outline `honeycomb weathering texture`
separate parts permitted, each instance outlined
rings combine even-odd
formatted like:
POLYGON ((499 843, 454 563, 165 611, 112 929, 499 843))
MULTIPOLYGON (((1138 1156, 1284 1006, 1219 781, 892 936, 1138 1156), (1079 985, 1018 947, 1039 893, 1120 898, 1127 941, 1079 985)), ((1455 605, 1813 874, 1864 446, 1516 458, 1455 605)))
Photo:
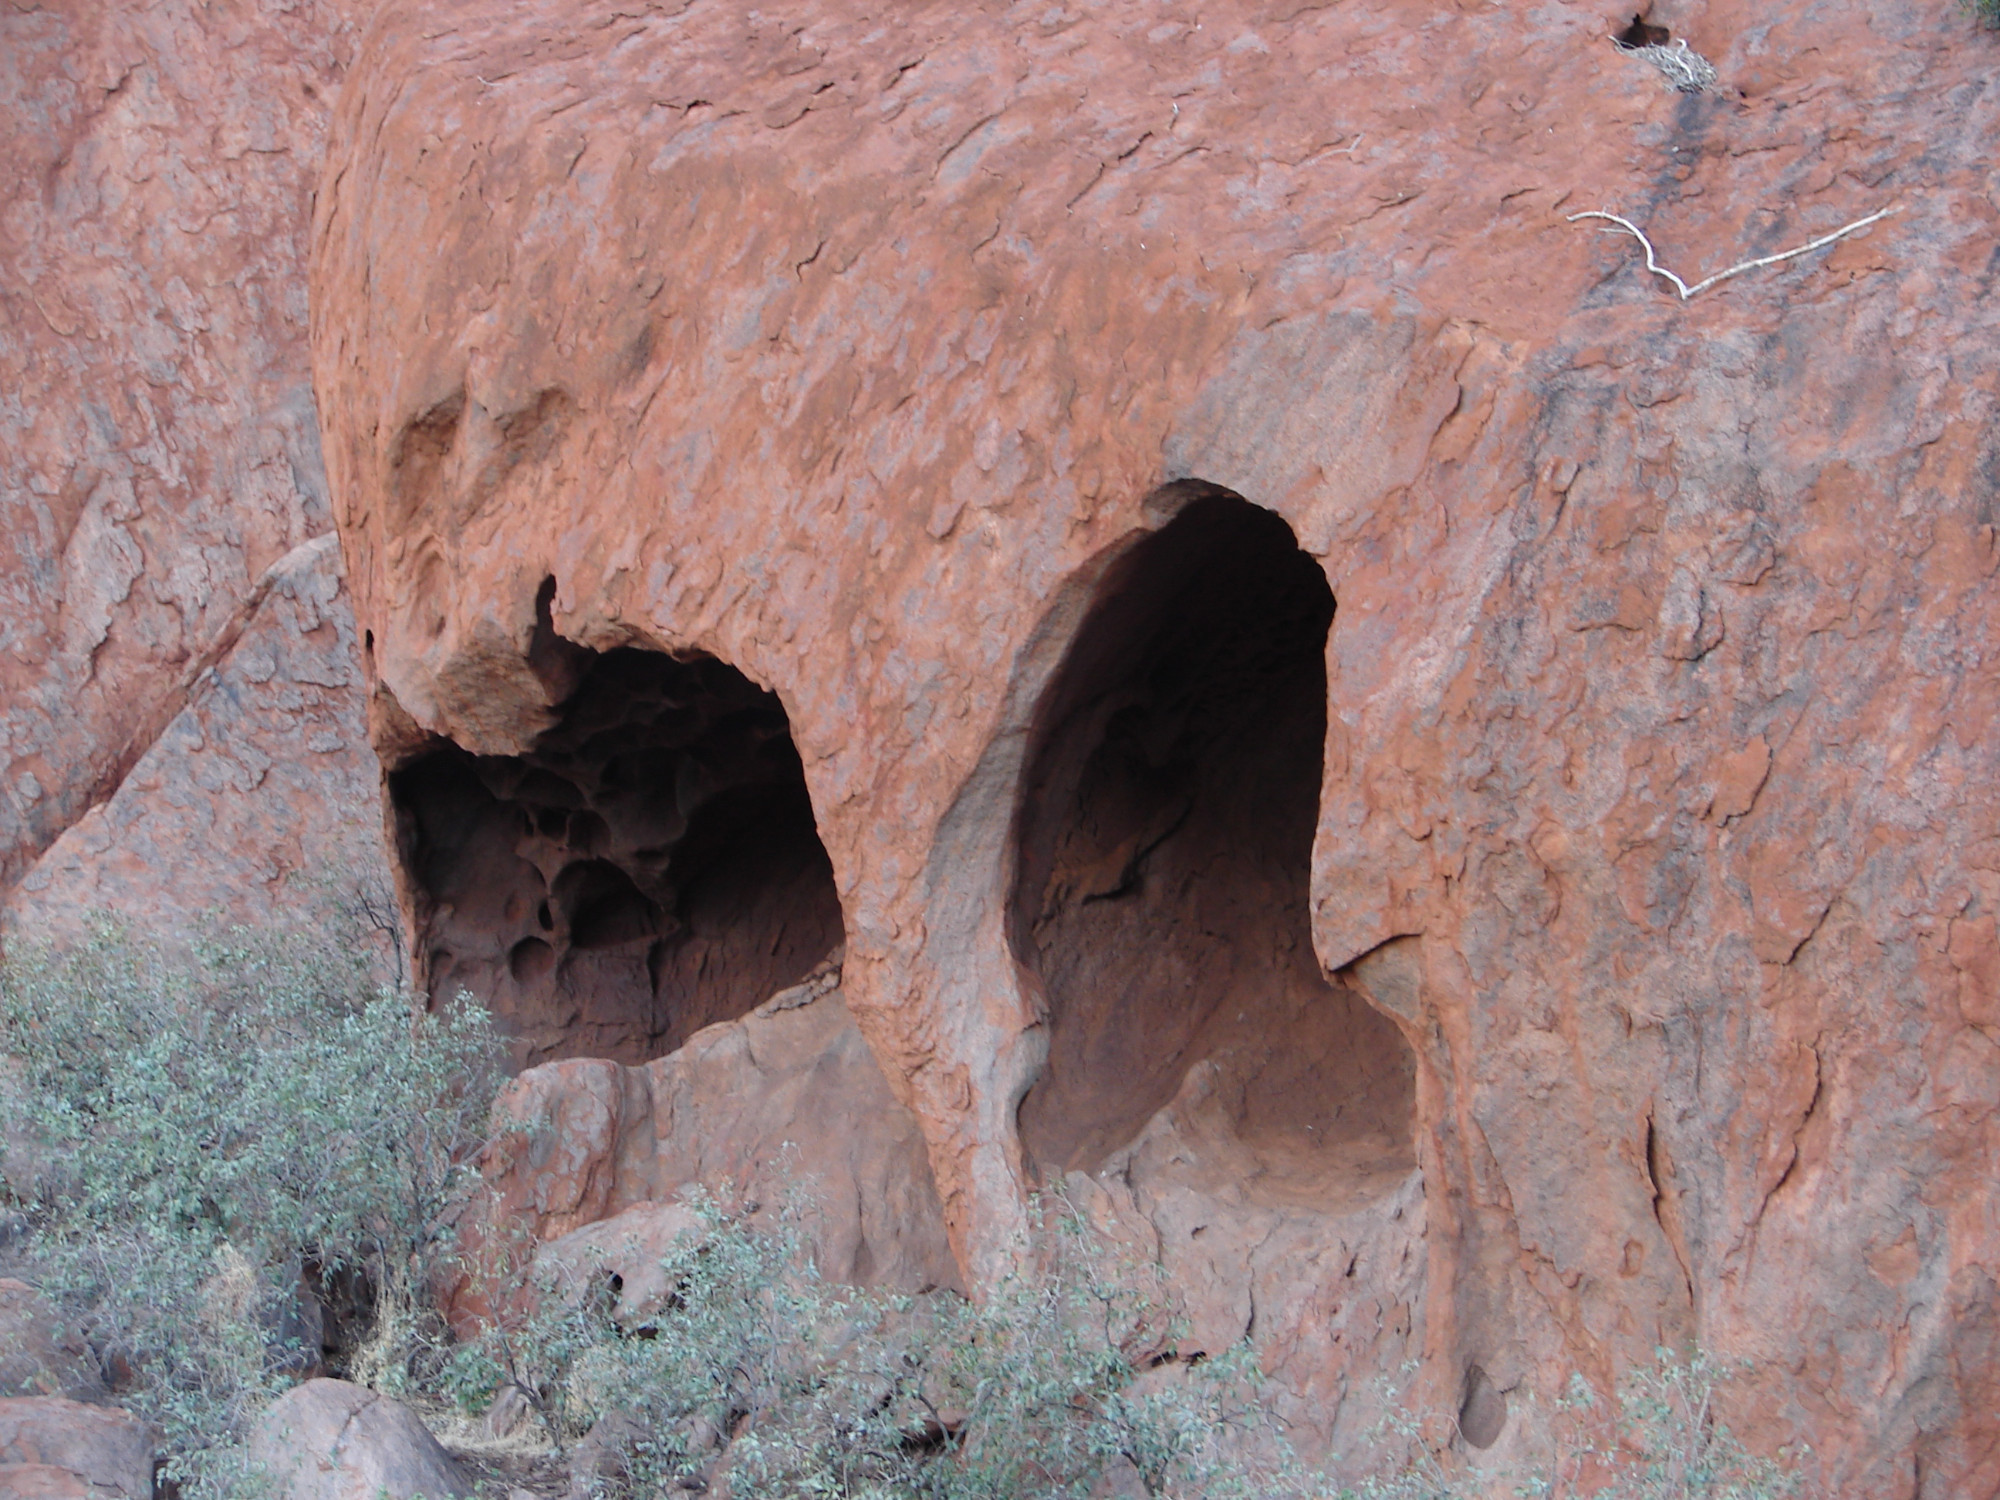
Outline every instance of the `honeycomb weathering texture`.
MULTIPOLYGON (((376 9, 344 84, 313 218, 311 351, 331 497, 368 660, 373 740, 395 764, 427 735, 518 757, 561 699, 533 660, 542 579, 550 630, 581 646, 708 653, 781 693, 841 901, 844 1004, 924 1134, 951 1243, 972 1286, 1005 1276, 1043 1155, 1079 1161, 1136 1127, 1083 1182, 1169 1266, 1210 1338, 1252 1330, 1296 1434, 1355 1456, 1373 1381, 1416 1359, 1415 1405, 1465 1418, 1459 1457, 1496 1469, 1548 1455, 1548 1416, 1575 1371, 1600 1390, 1662 1343, 1750 1363, 1727 1419, 1762 1449, 1804 1439, 1830 1493, 1884 1500, 2000 1491, 2000 1229, 1991 1166, 2000 1131, 2000 679, 1993 479, 2000 470, 2000 301, 1991 296, 2000 115, 1987 39, 1943 0, 1681 0, 1649 17, 1716 64, 1718 89, 1682 96, 1608 41, 1630 12, 1426 4, 981 6, 806 0, 782 16, 704 0, 664 11, 541 0, 392 0, 376 9), (1349 1199, 1263 1196, 1221 1047, 1200 1033, 1139 1054, 1132 1094, 1039 1118, 1067 1077, 1063 978, 1115 955, 1026 946, 1016 912, 1020 796, 1041 706, 1105 585, 1197 479, 1280 516, 1339 600, 1325 648, 1326 726, 1297 970, 1361 995, 1408 1043, 1416 1169, 1349 1199), (1627 213, 1684 275, 1782 251, 1894 204, 1871 229, 1681 301, 1646 272, 1636 243, 1569 222, 1584 207, 1627 213)), ((1079 907, 1083 923, 1151 898, 1174 840, 1146 860, 1134 895, 1079 907)))
POLYGON ((464 989, 490 1008, 515 1040, 516 1059, 525 1066, 563 1057, 598 1057, 635 1065, 671 1052, 702 1026, 737 1018, 807 973, 841 942, 840 906, 781 703, 724 663, 621 648, 590 659, 556 720, 522 756, 474 755, 455 746, 434 749, 390 777, 407 867, 420 894, 418 940, 435 1000, 464 989))
MULTIPOLYGON (((1103 1141, 1179 1080, 1138 1133, 1068 1185, 1156 1249, 1210 1340, 1252 1331, 1295 1434, 1356 1455, 1372 1378, 1418 1361, 1415 1403, 1460 1420, 1453 1446, 1494 1471, 1547 1454, 1546 1415, 1573 1370, 1608 1384, 1664 1341, 1749 1364, 1726 1415, 1759 1448, 1805 1439, 1828 1493, 1877 1500, 2000 1493, 2000 1051, 2000 568, 1995 45, 1944 0, 1664 0, 1647 16, 1716 64, 1717 87, 1685 97, 1608 42, 1630 11, 1423 4, 982 6, 804 0, 781 15, 722 3, 600 8, 567 0, 304 0, 279 9, 110 0, 0 14, 17 108, 6 121, 0 405, 1 572, 0 897, 26 931, 100 898, 151 928, 291 906, 299 875, 366 874, 377 856, 374 748, 391 767, 446 739, 467 756, 432 768, 470 838, 519 781, 480 767, 528 755, 576 686, 539 638, 723 659, 782 694, 845 917, 841 1003, 924 1135, 953 1249, 973 1285, 1004 1275, 1037 1164, 1016 1123, 1062 1095, 1042 958, 1010 922, 1033 721, 1116 561, 1164 524, 1162 487, 1204 478, 1279 514, 1333 587, 1324 761, 1307 895, 1314 959, 1409 1040, 1416 1173, 1345 1159, 1363 1194, 1275 1195, 1215 1050, 1182 1068, 1147 1054, 1103 1141), (1633 243, 1568 221, 1583 207, 1626 213, 1689 279, 1894 208, 1868 231, 1679 301, 1633 243)), ((562 846, 578 973, 648 952, 670 901, 618 858, 562 846)), ((555 1000, 556 945, 532 908, 504 920, 519 809, 454 951, 515 996, 555 1000)), ((786 1014, 722 1029, 757 1079, 827 1079, 808 1050, 771 1060, 786 1014)), ((595 1048, 671 1042, 627 961, 595 1048)), ((780 1139, 825 1111, 813 1090, 743 1102, 780 1139)))
POLYGON ((1413 1167, 1414 1062, 1397 1029, 1348 984, 1328 982, 1312 949, 1308 887, 1326 721, 1325 643, 1336 605, 1319 564, 1301 552, 1284 521, 1231 495, 1201 497, 1113 565, 1038 713, 1022 795, 1013 941, 1048 997, 1049 1060, 1021 1108, 1022 1143, 1045 1172, 1096 1168, 1175 1096, 1192 1065, 1211 1063, 1209 1090, 1259 1167, 1243 1185, 1253 1195, 1312 1201, 1357 1149, 1374 1163, 1413 1167))

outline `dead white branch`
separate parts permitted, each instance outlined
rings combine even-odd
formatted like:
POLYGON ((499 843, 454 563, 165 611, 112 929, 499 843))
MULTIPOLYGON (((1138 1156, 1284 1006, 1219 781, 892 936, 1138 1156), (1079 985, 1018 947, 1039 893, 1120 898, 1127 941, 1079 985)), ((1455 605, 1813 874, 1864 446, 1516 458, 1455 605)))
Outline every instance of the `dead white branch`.
POLYGON ((1685 39, 1680 39, 1672 46, 1661 45, 1629 46, 1613 38, 1612 43, 1620 52, 1649 64, 1677 91, 1685 93, 1699 93, 1714 87, 1718 78, 1717 70, 1707 59, 1690 49, 1685 39))
POLYGON ((1643 232, 1628 219, 1606 210, 1587 211, 1567 216, 1570 223, 1589 218, 1606 220, 1617 228, 1600 231, 1606 233, 1626 232, 1637 239, 1645 251, 1647 270, 1671 282, 1683 301, 1721 282, 1751 270, 1779 263, 1806 254, 1866 228, 1896 211, 1892 205, 1790 250, 1741 262, 1690 286, 1677 275, 1659 264, 1653 244, 1643 232))

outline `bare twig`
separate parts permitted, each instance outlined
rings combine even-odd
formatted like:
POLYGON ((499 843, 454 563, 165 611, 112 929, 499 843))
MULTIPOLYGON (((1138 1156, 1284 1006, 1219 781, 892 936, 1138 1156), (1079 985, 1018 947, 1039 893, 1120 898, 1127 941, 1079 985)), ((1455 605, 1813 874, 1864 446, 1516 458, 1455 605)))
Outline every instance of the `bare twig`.
POLYGON ((1638 240, 1645 252, 1647 270, 1671 282, 1683 301, 1723 281, 1748 271, 1788 260, 1822 247, 1869 226, 1895 212, 1893 204, 1790 250, 1741 262, 1712 275, 1692 286, 1658 263, 1654 247, 1646 235, 1628 219, 1608 211, 1587 211, 1567 216, 1571 223, 1584 219, 1603 219, 1618 227, 1603 233, 1627 232, 1638 240))

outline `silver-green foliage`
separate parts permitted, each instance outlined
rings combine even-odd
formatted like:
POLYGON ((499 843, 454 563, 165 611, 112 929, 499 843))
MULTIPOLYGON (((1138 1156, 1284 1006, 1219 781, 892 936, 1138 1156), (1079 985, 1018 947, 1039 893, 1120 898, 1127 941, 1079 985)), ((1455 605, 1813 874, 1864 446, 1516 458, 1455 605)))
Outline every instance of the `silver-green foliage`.
POLYGON ((0 1163, 8 1191, 32 1224, 28 1267, 45 1299, 80 1330, 118 1385, 118 1399, 161 1424, 184 1488, 197 1494, 227 1490, 246 1427, 265 1403, 318 1357, 300 1346, 313 1321, 315 1278, 360 1277, 375 1293, 377 1382, 394 1385, 418 1352, 424 1283, 450 1249, 449 1217, 497 1085, 497 1050, 487 1018, 468 1007, 433 1016, 407 994, 374 987, 353 951, 309 933, 236 935, 171 953, 109 926, 68 951, 13 952, 0 976, 0 1053, 18 1059, 16 1149, 0 1163))
POLYGON ((639 1495, 678 1494, 697 1475, 739 1497, 871 1497, 875 1500, 1006 1500, 1087 1496, 1115 1470, 1148 1496, 1307 1496, 1329 1491, 1292 1461, 1258 1398, 1259 1372, 1246 1346, 1213 1359, 1184 1359, 1174 1323, 1092 1234, 1068 1216, 1053 1214, 1035 1266, 974 1304, 951 1293, 893 1298, 830 1285, 816 1275, 794 1214, 770 1215, 760 1227, 697 1199, 702 1232, 679 1246, 665 1265, 672 1298, 641 1316, 621 1314, 612 1296, 592 1294, 590 1268, 545 1278, 533 1310, 498 1325, 459 1355, 460 1392, 475 1405, 505 1379, 524 1389, 560 1440, 609 1417, 629 1433, 620 1488, 639 1495))
MULTIPOLYGON (((1685 1359, 1665 1348, 1656 1350, 1653 1364, 1629 1370, 1619 1393, 1619 1447, 1605 1455, 1616 1475, 1610 1488, 1600 1492, 1609 1500, 1788 1500, 1802 1493, 1803 1479, 1797 1464, 1807 1456, 1802 1448, 1782 1462, 1749 1453, 1714 1410, 1716 1393, 1736 1371, 1703 1351, 1685 1359)), ((1587 1391, 1578 1389, 1573 1399, 1587 1401, 1587 1391)))
POLYGON ((1425 1418, 1407 1405, 1393 1388, 1387 1391, 1385 1431, 1407 1455, 1400 1468, 1365 1480, 1353 1493, 1353 1500, 1470 1500, 1508 1491, 1527 1500, 1803 1500, 1810 1492, 1801 1466, 1810 1453, 1802 1447, 1774 1459, 1750 1452, 1715 1411, 1717 1395, 1740 1370, 1699 1349, 1687 1356, 1659 1347, 1651 1364, 1630 1368, 1620 1383, 1614 1416, 1602 1422, 1598 1396, 1580 1375, 1574 1375, 1551 1411, 1548 1426, 1557 1451, 1551 1468, 1514 1478, 1496 1492, 1493 1478, 1443 1463, 1429 1440, 1451 1428, 1450 1418, 1425 1418))

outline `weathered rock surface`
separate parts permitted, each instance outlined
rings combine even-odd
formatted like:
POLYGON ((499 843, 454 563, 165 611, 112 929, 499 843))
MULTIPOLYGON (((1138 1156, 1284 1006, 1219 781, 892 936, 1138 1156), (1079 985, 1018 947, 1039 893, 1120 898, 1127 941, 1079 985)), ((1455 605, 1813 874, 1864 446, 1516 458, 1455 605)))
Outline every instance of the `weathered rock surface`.
MULTIPOLYGON (((116 906, 144 922, 175 923, 200 902, 220 901, 238 917, 261 916, 278 877, 304 867, 339 879, 346 871, 318 863, 356 827, 374 837, 374 775, 356 738, 350 612, 333 558, 312 553, 310 584, 298 548, 331 530, 306 353, 304 266, 309 211, 331 105, 355 37, 341 0, 236 9, 122 2, 7 7, 0 23, 0 487, 0 905, 35 928, 76 900, 116 906), (60 839, 34 913, 16 913, 10 889, 60 839)), ((381 855, 339 849, 362 879, 382 879, 381 855)))
POLYGON ((125 1497, 129 1500, 152 1500, 158 1435, 142 1420, 120 1410, 52 1397, 0 1398, 0 1495, 11 1482, 28 1494, 66 1494, 61 1473, 73 1475, 81 1492, 125 1497), (55 1470, 55 1474, 21 1473, 11 1479, 6 1471, 12 1467, 55 1470))
POLYGON ((263 1468, 282 1500, 433 1500, 472 1494, 470 1482, 413 1412, 387 1396, 342 1381, 320 1378, 304 1382, 277 1398, 258 1420, 250 1439, 250 1458, 263 1468))
MULTIPOLYGON (((0 1496, 10 1500, 114 1500, 125 1492, 97 1485, 75 1471, 53 1465, 0 1463, 0 1496)), ((127 1497, 127 1500, 143 1500, 143 1497, 127 1497)))
MULTIPOLYGON (((1317 1156, 1237 1213, 1224 1187, 1133 1189, 1162 1238, 1291 1203, 1322 1246, 1342 1213, 1373 1215, 1356 1268, 1237 1250, 1192 1280, 1202 1298, 1279 1277, 1300 1304, 1404 1308, 1428 1400, 1461 1413, 1490 1463, 1533 1449, 1526 1402, 1690 1337, 1757 1370, 1732 1419, 1758 1442, 1806 1437, 1839 1494, 1964 1496, 2000 1488, 2000 1240, 1990 1166, 2000 1112, 1994 537, 1993 44, 1946 4, 1795 7, 1666 0, 1651 15, 1718 64, 1720 91, 1683 97, 1608 44, 1604 13, 1370 1, 1329 9, 808 4, 779 16, 701 2, 670 13, 393 0, 376 15, 344 92, 314 226, 313 349, 331 489, 368 652, 375 744, 397 765, 448 739, 472 755, 523 756, 558 716, 539 638, 720 657, 781 698, 843 907, 846 1005, 926 1134, 953 1243, 975 1277, 1004 1266, 1041 1172, 1117 1159, 1037 1161, 1016 1116, 1079 1012, 1021 924, 1022 784, 1049 740, 1047 690, 1067 658, 1097 672, 1087 617, 1124 588, 1117 561, 1218 487, 1280 515, 1332 587, 1324 748, 1303 903, 1313 964, 1362 1037, 1381 1016, 1399 1033, 1421 1207, 1396 1172, 1326 1175, 1317 1156), (1601 204, 1630 213, 1689 278, 1896 206, 1871 232, 1681 301, 1644 272, 1638 246, 1564 217, 1601 204)), ((1152 859, 1173 859, 1176 744, 1172 694, 1143 700, 1122 792, 1082 804, 1075 902, 1154 901, 1152 859)), ((1325 1433, 1399 1345, 1395 1338, 1313 1352, 1325 1433)), ((1199 1113, 1163 1050, 1143 1101, 1184 1133, 1199 1113)), ((1092 985, 1152 986, 1140 937, 1091 961, 1092 985)), ((1219 1161, 1256 1147, 1254 1101, 1235 1101, 1219 1161)))
POLYGON ((348 905, 372 893, 387 918, 394 903, 379 812, 380 770, 366 744, 353 621, 341 586, 336 542, 330 534, 303 544, 266 571, 240 636, 218 659, 108 799, 67 828, 15 888, 5 910, 9 929, 43 939, 72 934, 89 911, 118 911, 170 929, 193 930, 209 912, 252 922, 314 904, 348 905))

